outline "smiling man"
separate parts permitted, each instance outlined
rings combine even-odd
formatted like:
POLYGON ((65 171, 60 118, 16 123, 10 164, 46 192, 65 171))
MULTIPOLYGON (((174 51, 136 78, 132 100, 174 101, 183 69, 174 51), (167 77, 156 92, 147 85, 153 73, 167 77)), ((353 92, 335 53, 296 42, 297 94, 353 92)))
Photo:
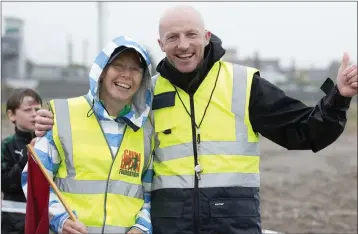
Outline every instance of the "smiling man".
POLYGON ((345 53, 337 77, 337 83, 335 87, 327 82, 324 90, 327 95, 314 107, 308 107, 301 102, 289 97, 280 89, 261 77, 257 69, 230 63, 220 60, 225 52, 218 37, 205 30, 203 19, 195 9, 187 6, 179 6, 167 10, 160 19, 159 28, 159 45, 166 56, 156 68, 160 75, 154 79, 154 90, 153 113, 158 146, 155 150, 154 169, 155 174, 152 190, 152 221, 154 233, 158 234, 243 233, 261 233, 260 196, 260 166, 259 133, 276 143, 290 150, 311 150, 316 152, 328 146, 338 138, 344 129, 346 121, 346 112, 349 107, 351 97, 357 95, 357 65, 349 65, 349 57, 345 53))
MULTIPOLYGON (((153 78, 154 97, 152 106, 156 140, 153 168, 155 173, 153 180, 151 198, 153 233, 158 234, 243 233, 262 233, 260 207, 260 165, 259 134, 290 150, 311 150, 316 153, 335 141, 343 131, 346 123, 346 114, 352 97, 357 94, 357 65, 349 65, 349 56, 345 54, 336 78, 337 85, 327 81, 322 88, 326 94, 314 107, 309 107, 298 100, 289 97, 280 89, 261 77, 258 69, 220 61, 225 52, 220 39, 206 30, 201 15, 193 8, 186 6, 179 6, 167 10, 159 20, 159 45, 166 56, 156 68, 160 75, 153 78)), ((41 109, 37 118, 37 134, 40 136, 52 127, 51 113, 41 109)))
POLYGON ((166 56, 170 64, 174 65, 174 67, 184 73, 191 72, 196 69, 199 63, 201 63, 204 57, 205 46, 208 45, 210 37, 210 32, 205 31, 204 22, 199 14, 190 14, 190 12, 184 12, 188 9, 184 7, 167 11, 162 17, 160 21, 159 31, 160 37, 158 41, 162 51, 166 53, 166 56), (184 36, 191 40, 183 40, 184 36), (178 44, 179 40, 183 42, 178 44))

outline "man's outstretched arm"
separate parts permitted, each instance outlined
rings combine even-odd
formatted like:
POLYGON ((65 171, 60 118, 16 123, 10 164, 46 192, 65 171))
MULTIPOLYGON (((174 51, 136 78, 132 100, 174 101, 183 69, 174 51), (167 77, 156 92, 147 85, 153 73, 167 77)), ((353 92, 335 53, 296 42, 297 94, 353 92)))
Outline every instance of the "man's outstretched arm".
POLYGON ((260 77, 258 73, 254 75, 252 84, 249 108, 249 117, 254 131, 259 133, 274 142, 290 150, 311 150, 314 152, 321 150, 331 144, 341 135, 344 130, 347 120, 346 114, 351 102, 351 97, 357 95, 357 65, 348 66, 344 60, 348 58, 343 57, 342 64, 337 76, 337 85, 334 85, 332 81, 326 81, 326 94, 314 107, 310 107, 298 100, 288 96, 280 89, 266 80, 260 77))

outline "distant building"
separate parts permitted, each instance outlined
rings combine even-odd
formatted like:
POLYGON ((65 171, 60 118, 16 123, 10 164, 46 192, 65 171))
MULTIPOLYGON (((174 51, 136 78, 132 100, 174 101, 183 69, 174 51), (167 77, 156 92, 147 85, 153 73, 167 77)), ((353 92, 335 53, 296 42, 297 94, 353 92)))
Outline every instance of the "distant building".
POLYGON ((260 70, 260 74, 261 76, 269 81, 274 84, 280 84, 284 83, 288 81, 288 75, 282 71, 278 59, 259 59, 259 58, 255 56, 255 58, 247 58, 243 60, 238 60, 237 63, 247 66, 256 68, 260 70))
POLYGON ((225 53, 223 57, 221 58, 225 61, 229 62, 233 62, 237 61, 238 57, 237 50, 236 48, 227 48, 225 53))
POLYGON ((83 65, 73 64, 72 61, 72 44, 70 40, 69 45, 69 65, 64 66, 52 64, 37 64, 36 62, 28 61, 25 56, 23 45, 24 45, 24 22, 22 19, 11 17, 5 17, 4 23, 5 27, 5 32, 1 39, 1 65, 2 79, 5 80, 24 79, 28 80, 30 79, 39 81, 44 80, 57 80, 80 81, 87 80, 89 72, 89 68, 83 65))
POLYGON ((269 66, 266 66, 261 69, 260 70, 260 76, 264 78, 274 84, 282 84, 287 82, 288 80, 288 76, 275 67, 271 65, 267 65, 269 66))
POLYGON ((277 59, 261 59, 260 60, 259 55, 256 51, 253 58, 239 59, 238 52, 239 51, 235 48, 225 48, 226 52, 222 59, 225 61, 243 65, 256 68, 260 70, 260 75, 271 82, 275 84, 278 84, 286 82, 288 78, 287 75, 282 70, 279 64, 279 60, 277 59))
POLYGON ((24 79, 26 76, 26 60, 24 56, 24 47, 23 49, 24 41, 24 23, 22 19, 13 17, 4 17, 4 34, 1 38, 1 60, 2 74, 2 78, 8 78, 24 79))
POLYGON ((58 65, 42 64, 33 64, 32 67, 31 72, 29 75, 32 79, 39 80, 57 80, 80 81, 86 81, 89 73, 89 68, 86 67, 81 65, 62 66, 58 65))
POLYGON ((33 79, 40 80, 60 80, 64 79, 65 76, 64 71, 64 67, 59 66, 55 65, 46 65, 34 64, 32 68, 32 72, 28 75, 33 79))

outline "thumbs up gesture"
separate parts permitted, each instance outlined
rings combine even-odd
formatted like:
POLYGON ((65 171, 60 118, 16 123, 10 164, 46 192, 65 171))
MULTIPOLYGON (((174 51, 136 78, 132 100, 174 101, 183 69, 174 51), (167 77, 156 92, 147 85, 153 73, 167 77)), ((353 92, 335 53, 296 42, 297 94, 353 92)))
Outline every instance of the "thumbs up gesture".
POLYGON ((356 95, 357 95, 358 87, 357 69, 357 65, 356 64, 350 65, 350 61, 348 53, 344 53, 342 60, 341 65, 338 71, 337 78, 337 86, 339 91, 342 96, 348 97, 352 97, 356 95))

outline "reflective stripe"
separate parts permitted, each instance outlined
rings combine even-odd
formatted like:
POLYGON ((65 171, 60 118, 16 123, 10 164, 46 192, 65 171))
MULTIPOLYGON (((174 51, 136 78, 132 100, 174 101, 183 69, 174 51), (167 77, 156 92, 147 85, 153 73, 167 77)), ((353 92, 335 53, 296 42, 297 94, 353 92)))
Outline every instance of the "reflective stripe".
MULTIPOLYGON (((76 174, 73 161, 73 154, 72 139, 70 119, 68 100, 64 99, 55 99, 54 103, 56 111, 56 117, 58 133, 62 147, 64 151, 66 164, 67 176, 74 179, 76 174)), ((145 167, 147 167, 151 154, 151 150, 152 146, 151 136, 153 133, 153 126, 150 120, 148 119, 143 126, 144 130, 144 154, 145 152, 144 159, 145 167)), ((102 130, 103 133, 102 125, 100 126, 102 130)), ((86 98, 87 102, 89 100, 86 98)))
MULTIPOLYGON (((216 156, 220 155, 237 156, 255 156, 259 157, 260 153, 258 142, 249 142, 249 136, 252 130, 249 124, 245 119, 245 115, 248 115, 248 105, 249 99, 247 94, 251 90, 246 86, 250 85, 251 68, 244 66, 232 64, 232 86, 231 111, 235 116, 235 129, 236 141, 208 141, 202 140, 198 152, 199 156, 211 155, 216 156)), ((199 187, 233 187, 237 186, 248 187, 260 187, 260 174, 255 172, 259 170, 257 165, 257 170, 253 171, 255 173, 246 173, 228 172, 216 173, 212 171, 205 171, 201 174, 201 178, 199 183, 199 187)), ((165 169, 161 169, 158 165, 163 165, 163 168, 173 166, 176 163, 188 163, 183 159, 193 156, 193 148, 192 141, 188 143, 183 143, 168 147, 162 148, 156 148, 154 161, 157 163, 157 174, 164 173, 165 169), (173 161, 173 165, 168 160, 181 159, 178 161, 173 161)), ((194 171, 186 171, 184 175, 154 176, 152 184, 152 190, 156 190, 166 188, 194 188, 194 171), (187 175, 192 173, 192 175, 187 175)), ((155 79, 152 85, 156 85, 157 79, 155 79)), ((229 73, 224 75, 230 75, 230 71, 229 73)))
MULTIPOLYGON (((246 101, 247 83, 247 67, 234 64, 233 67, 233 85, 231 110, 235 115, 236 142, 228 141, 201 141, 198 153, 201 155, 216 155, 220 154, 225 155, 241 155, 256 156, 260 155, 259 144, 248 142, 248 128, 244 121, 246 108, 246 101)), ((157 162, 162 162, 175 159, 187 157, 193 155, 193 148, 192 141, 188 143, 185 143, 163 148, 156 148, 156 157, 153 159, 157 162)), ((152 81, 153 85, 157 83, 157 78, 152 81)))
MULTIPOLYGON (((250 143, 241 141, 235 142, 230 142, 208 141, 201 141, 198 153, 201 155, 216 155, 220 154, 231 155, 240 155, 255 156, 259 155, 259 146, 255 143, 250 143)), ((192 143, 183 143, 185 144, 176 145, 168 147, 156 149, 157 157, 154 158, 156 162, 161 162, 181 158, 193 155, 192 149, 193 147, 192 143)))
POLYGON ((152 184, 150 183, 142 182, 143 187, 145 191, 151 191, 152 184))
POLYGON ((143 126, 144 142, 144 169, 147 169, 149 165, 149 161, 151 157, 152 151, 152 135, 154 131, 154 127, 151 122, 151 121, 148 116, 148 118, 143 126))
POLYGON ((67 173, 67 177, 74 178, 76 174, 75 173, 73 157, 72 136, 71 131, 70 118, 68 101, 65 99, 55 99, 54 104, 56 112, 56 119, 58 134, 65 156, 65 160, 67 173))
MULTIPOLYGON (((221 173, 219 174, 201 174, 201 179, 199 184, 199 188, 222 187, 260 187, 260 175, 253 173, 221 173)), ((194 175, 178 175, 174 176, 156 176, 153 178, 152 189, 153 190, 168 188, 194 188, 194 179, 195 179, 194 175)))
MULTIPOLYGON (((103 191, 106 191, 106 181, 98 180, 76 180, 69 178, 56 178, 55 181, 60 190, 67 193, 86 194, 103 194, 103 191)), ((141 185, 132 184, 121 181, 109 180, 107 193, 119 194, 130 197, 133 197, 141 199, 143 198, 143 186, 141 185)))
MULTIPOLYGON (((58 133, 65 156, 65 161, 67 173, 67 178, 55 178, 55 182, 61 191, 69 193, 84 194, 100 194, 106 191, 106 185, 107 181, 103 180, 74 180, 76 174, 73 161, 73 155, 72 138, 68 100, 62 99, 56 99, 54 102, 56 113, 56 117, 58 133)), ((107 193, 119 194, 132 197, 143 199, 143 188, 141 185, 131 184, 121 181, 114 181, 110 180, 108 183, 107 193)), ((144 161, 146 168, 148 165, 151 154, 151 134, 153 134, 153 128, 149 119, 144 126, 144 148, 145 152, 144 161)))
MULTIPOLYGON (((242 120, 244 119, 246 101, 246 97, 247 75, 247 67, 246 67, 239 65, 234 64, 233 67, 233 72, 232 101, 232 107, 231 111, 235 114, 235 116, 242 120)), ((243 121, 237 121, 239 119, 237 118, 236 117, 236 128, 238 125, 241 127, 236 129, 245 129, 247 130, 247 126, 245 125, 243 121)), ((237 137, 240 132, 236 131, 237 137)), ((243 133, 247 133, 247 131, 241 132, 241 134, 243 133)))
MULTIPOLYGON (((159 148, 159 146, 158 133, 153 130, 154 137, 154 141, 153 152, 155 153, 159 148)), ((152 78, 152 83, 153 95, 154 93, 154 92, 157 80, 161 76, 158 74, 153 77, 152 78)), ((155 124, 154 111, 152 110, 151 109, 150 114, 151 121, 153 128, 155 128, 155 124)), ((154 156, 154 160, 156 160, 157 156, 152 155, 154 156)))
POLYGON ((4 212, 13 213, 17 213, 26 214, 26 202, 21 202, 6 200, 2 200, 1 203, 1 211, 4 212))
MULTIPOLYGON (((125 227, 115 226, 106 225, 104 229, 103 233, 108 233, 125 234, 129 229, 129 227, 125 227)), ((91 234, 95 234, 102 233, 102 227, 99 227, 87 226, 88 233, 91 234)))

